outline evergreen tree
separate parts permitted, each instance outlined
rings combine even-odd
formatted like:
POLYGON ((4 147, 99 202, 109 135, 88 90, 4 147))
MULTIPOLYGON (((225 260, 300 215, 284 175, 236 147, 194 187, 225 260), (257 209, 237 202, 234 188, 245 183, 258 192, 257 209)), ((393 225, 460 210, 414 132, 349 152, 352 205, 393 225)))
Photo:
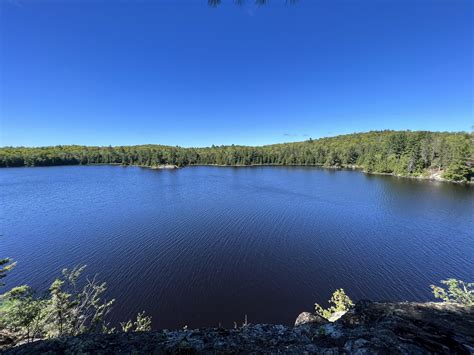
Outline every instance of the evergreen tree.
POLYGON ((156 145, 145 145, 126 147, 100 147, 66 146, 32 148, 18 147, 0 147, 0 167, 37 166, 90 164, 120 164, 125 165, 158 166, 164 164, 174 164, 178 166, 215 164, 220 165, 255 165, 262 164, 285 165, 323 165, 332 167, 357 165, 368 172, 379 173, 392 173, 404 176, 426 174, 430 168, 445 171, 445 177, 450 180, 467 181, 473 176, 470 170, 474 162, 474 134, 465 133, 393 131, 376 131, 364 133, 353 134, 300 142, 270 145, 258 147, 233 146, 213 146, 206 148, 187 148, 156 145))

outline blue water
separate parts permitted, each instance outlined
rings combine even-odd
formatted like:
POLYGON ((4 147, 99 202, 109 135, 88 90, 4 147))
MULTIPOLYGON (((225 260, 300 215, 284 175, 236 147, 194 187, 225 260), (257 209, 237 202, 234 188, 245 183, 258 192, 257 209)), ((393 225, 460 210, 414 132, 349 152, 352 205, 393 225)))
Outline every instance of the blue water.
POLYGON ((193 327, 241 324, 247 314, 249 323, 266 322, 291 324, 301 311, 313 309, 314 302, 325 303, 334 289, 342 287, 353 299, 394 300, 431 300, 429 285, 450 276, 474 282, 474 187, 381 176, 371 176, 355 171, 342 171, 297 167, 263 167, 241 168, 192 167, 176 170, 152 170, 135 167, 86 166, 38 168, 13 168, 0 170, 1 223, 0 256, 14 257, 19 264, 5 280, 11 286, 26 283, 44 291, 64 267, 87 263, 87 275, 97 274, 109 284, 108 295, 117 299, 112 320, 124 320, 143 310, 153 316, 153 328, 193 327))

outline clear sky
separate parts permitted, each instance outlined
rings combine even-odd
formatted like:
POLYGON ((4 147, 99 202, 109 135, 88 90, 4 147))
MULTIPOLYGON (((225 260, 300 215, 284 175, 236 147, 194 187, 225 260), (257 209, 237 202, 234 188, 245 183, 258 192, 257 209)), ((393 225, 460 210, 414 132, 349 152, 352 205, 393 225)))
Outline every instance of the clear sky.
POLYGON ((473 0, 300 0, 296 5, 287 5, 284 0, 272 0, 267 6, 256 6, 249 0, 241 7, 228 0, 216 8, 209 7, 206 0, 181 1, 175 0, 84 0, 80 1, 0 0, 0 93, 1 145, 20 145, 31 146, 65 144, 106 145, 123 145, 151 143, 188 146, 231 144, 259 145, 371 130, 392 129, 469 131, 473 123, 473 0))

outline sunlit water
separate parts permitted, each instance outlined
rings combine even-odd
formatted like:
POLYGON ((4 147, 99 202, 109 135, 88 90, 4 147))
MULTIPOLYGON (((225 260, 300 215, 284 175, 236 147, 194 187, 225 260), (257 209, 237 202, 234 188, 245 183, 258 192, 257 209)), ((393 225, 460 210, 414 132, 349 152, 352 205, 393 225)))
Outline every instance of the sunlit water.
POLYGON ((431 300, 429 285, 447 277, 454 277, 470 281, 474 280, 474 187, 380 176, 369 176, 357 171, 337 171, 315 168, 283 167, 225 168, 211 167, 192 167, 176 170, 155 170, 106 166, 80 167, 66 167, 1 169, 0 173, 1 219, 0 256, 11 256, 19 262, 17 268, 5 279, 10 286, 26 283, 44 291, 62 268, 87 263, 87 275, 98 274, 109 286, 108 296, 118 299, 113 314, 114 320, 123 320, 142 310, 152 315, 154 328, 213 326, 232 326, 234 322, 242 323, 246 314, 249 322, 292 323, 300 311, 313 309, 314 302, 325 302, 335 288, 344 288, 353 299, 431 300))

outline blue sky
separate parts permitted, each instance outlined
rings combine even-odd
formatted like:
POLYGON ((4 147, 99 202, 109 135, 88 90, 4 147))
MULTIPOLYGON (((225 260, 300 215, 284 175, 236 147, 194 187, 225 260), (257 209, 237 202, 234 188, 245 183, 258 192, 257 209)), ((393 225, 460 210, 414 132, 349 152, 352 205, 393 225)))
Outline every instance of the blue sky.
POLYGON ((0 93, 1 145, 30 146, 65 144, 122 145, 151 143, 190 146, 233 144, 259 145, 371 130, 392 129, 469 131, 473 123, 473 0, 301 0, 295 5, 287 5, 284 0, 272 0, 267 6, 256 6, 249 0, 240 7, 228 0, 215 9, 208 6, 206 0, 182 1, 120 0, 84 1, 0 0, 0 93))

